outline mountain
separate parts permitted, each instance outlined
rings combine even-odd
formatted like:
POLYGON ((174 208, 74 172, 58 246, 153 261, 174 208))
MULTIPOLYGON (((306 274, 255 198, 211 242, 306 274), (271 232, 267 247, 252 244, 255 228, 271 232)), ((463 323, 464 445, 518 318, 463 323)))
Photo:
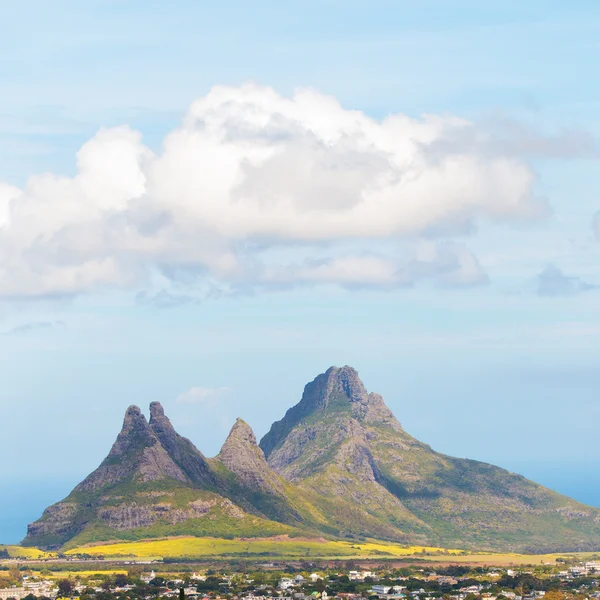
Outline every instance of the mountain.
POLYGON ((283 480, 269 468, 251 432, 240 441, 240 424, 236 425, 222 451, 222 457, 208 459, 187 439, 177 434, 160 404, 154 402, 150 408, 150 423, 136 405, 126 411, 122 429, 108 455, 98 468, 76 487, 66 499, 46 509, 40 519, 29 526, 24 544, 47 548, 70 547, 93 542, 119 539, 132 540, 173 535, 211 535, 224 537, 285 534, 296 530, 285 522, 301 524, 302 518, 291 508, 286 512, 285 493, 274 507, 269 501, 272 495, 279 495, 283 480), (257 484, 227 468, 227 463, 236 466, 236 471, 242 474, 247 455, 254 451, 261 454, 265 472, 260 491, 257 484), (271 481, 276 489, 267 489, 266 481, 271 481))
POLYGON ((217 457, 207 458, 187 439, 177 433, 159 403, 151 403, 149 421, 135 405, 127 410, 120 433, 105 460, 62 501, 46 509, 40 519, 30 525, 23 545, 67 549, 101 541, 142 539, 181 535, 226 537, 313 536, 353 539, 375 538, 413 544, 493 550, 600 549, 600 510, 581 504, 507 471, 478 461, 454 458, 438 453, 406 433, 379 395, 367 392, 354 368, 331 368, 306 386, 300 402, 288 410, 282 420, 275 422, 259 444, 250 426, 238 418, 217 457))
MULTIPOLYGON (((388 538, 409 537, 412 541, 449 547, 501 549, 505 550, 598 548, 600 544, 600 510, 581 504, 506 470, 477 461, 450 457, 439 453, 407 434, 378 394, 367 393, 356 371, 347 366, 342 368, 333 367, 306 386, 301 400, 273 425, 260 443, 269 465, 289 481, 304 488, 313 489, 329 499, 340 497, 350 498, 363 514, 387 525, 388 538)), ((348 524, 352 534, 373 535, 362 523, 348 524)))

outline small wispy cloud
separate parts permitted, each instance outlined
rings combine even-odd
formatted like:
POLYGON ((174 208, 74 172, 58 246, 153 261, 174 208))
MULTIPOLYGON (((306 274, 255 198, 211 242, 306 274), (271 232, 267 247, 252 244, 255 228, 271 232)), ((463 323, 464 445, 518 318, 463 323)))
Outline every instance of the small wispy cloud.
POLYGON ((62 329, 66 327, 66 324, 62 321, 36 321, 22 324, 14 327, 0 334, 6 336, 15 335, 21 335, 41 330, 62 329))
POLYGON ((156 293, 152 293, 147 290, 143 290, 136 295, 136 301, 138 305, 149 306, 161 309, 166 309, 199 304, 201 300, 198 298, 188 294, 181 294, 173 293, 165 289, 163 289, 156 293))
POLYGON ((217 387, 213 388, 209 387, 192 387, 182 393, 176 398, 176 402, 180 404, 210 404, 226 395, 230 391, 230 387, 217 387))
POLYGON ((550 265, 539 273, 536 279, 537 288, 536 291, 537 295, 548 297, 559 297, 572 296, 599 288, 597 286, 587 282, 578 277, 565 275, 563 271, 554 265, 550 265))

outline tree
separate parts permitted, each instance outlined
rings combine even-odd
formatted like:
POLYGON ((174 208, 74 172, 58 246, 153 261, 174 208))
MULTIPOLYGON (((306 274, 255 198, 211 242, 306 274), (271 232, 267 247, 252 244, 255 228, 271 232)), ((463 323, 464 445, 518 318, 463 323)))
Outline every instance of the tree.
POLYGON ((143 567, 139 566, 132 566, 128 568, 128 570, 127 575, 130 580, 133 579, 140 579, 143 573, 143 567))
POLYGON ((565 594, 561 592, 554 590, 553 590, 546 592, 546 593, 544 597, 545 600, 564 600, 565 598, 565 594))
POLYGON ((22 580, 22 575, 18 567, 14 565, 10 567, 9 572, 9 578, 12 582, 16 584, 21 582, 22 580))
POLYGON ((72 593, 73 589, 72 584, 70 580, 65 578, 58 581, 57 586, 58 584, 58 597, 70 597, 72 593))

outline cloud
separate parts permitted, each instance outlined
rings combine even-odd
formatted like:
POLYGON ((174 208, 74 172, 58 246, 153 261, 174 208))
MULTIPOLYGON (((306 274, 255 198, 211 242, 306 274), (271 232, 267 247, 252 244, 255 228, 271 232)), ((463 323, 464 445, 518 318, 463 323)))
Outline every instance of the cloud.
POLYGON ((214 388, 204 387, 192 387, 181 394, 176 398, 176 402, 182 404, 211 404, 222 397, 230 391, 230 388, 226 387, 218 387, 214 388))
POLYGON ((174 308, 189 305, 194 305, 200 303, 202 299, 190 295, 178 293, 174 293, 166 289, 162 289, 154 293, 148 290, 143 290, 136 294, 135 300, 139 305, 146 306, 150 306, 155 308, 164 309, 174 308))
POLYGON ((479 123, 477 127, 471 126, 450 128, 431 145, 430 150, 436 150, 443 155, 449 152, 464 152, 489 157, 523 157, 556 159, 598 158, 600 154, 600 146, 597 139, 588 132, 577 130, 562 130, 557 133, 544 133, 526 124, 501 114, 497 113, 479 123))
POLYGON ((14 327, 6 331, 1 335, 23 335, 34 331, 54 329, 62 329, 67 325, 62 321, 39 321, 35 322, 31 322, 22 324, 14 327))
POLYGON ((448 242, 435 244, 421 241, 413 257, 407 260, 392 259, 372 254, 368 254, 320 260, 312 260, 299 264, 271 267, 254 274, 253 280, 260 286, 283 286, 307 284, 336 284, 351 289, 357 288, 388 289, 412 286, 423 281, 432 281, 440 287, 456 288, 463 287, 473 287, 487 284, 489 279, 476 257, 462 245, 448 242))
MULTIPOLYGON (((366 261, 355 256, 379 243, 428 236, 437 240, 475 230, 479 221, 526 222, 546 215, 547 201, 534 195, 535 174, 519 157, 484 152, 480 146, 442 143, 454 137, 485 138, 475 125, 457 117, 428 115, 418 120, 396 113, 378 122, 361 112, 345 109, 333 98, 305 88, 287 99, 268 87, 245 85, 241 87, 216 87, 192 104, 181 126, 167 134, 160 155, 143 145, 141 135, 125 126, 101 130, 77 152, 77 174, 71 178, 49 173, 32 176, 22 190, 0 185, 0 297, 28 298, 51 295, 73 295, 105 289, 145 289, 154 272, 169 280, 193 282, 210 279, 233 287, 268 269, 282 248, 296 247, 305 266, 294 269, 300 279, 371 285, 372 278, 384 280, 394 258, 384 257, 373 274, 365 270, 366 261), (310 269, 310 260, 322 260, 330 266, 310 269), (328 248, 329 256, 314 257, 315 248, 328 248), (351 243, 358 251, 341 253, 351 243)), ((437 278, 441 285, 464 285, 477 278, 477 259, 454 255, 443 260, 463 265, 437 278)), ((419 280, 418 270, 429 268, 417 262, 405 277, 419 280)))
POLYGON ((598 286, 588 283, 578 277, 568 276, 563 273, 560 269, 553 265, 549 265, 536 277, 537 293, 539 296, 552 297, 558 297, 571 296, 598 288, 598 286))

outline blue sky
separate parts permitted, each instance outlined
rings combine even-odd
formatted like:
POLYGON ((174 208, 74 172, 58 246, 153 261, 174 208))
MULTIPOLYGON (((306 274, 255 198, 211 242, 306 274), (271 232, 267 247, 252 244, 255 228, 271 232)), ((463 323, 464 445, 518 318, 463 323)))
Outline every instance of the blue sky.
POLYGON ((598 418, 599 273, 598 180, 600 9, 596 3, 435 1, 407 2, 220 2, 105 2, 20 2, 4 8, 0 39, 0 351, 4 367, 3 442, 12 451, 1 467, 0 539, 11 543, 23 537, 25 525, 96 466, 109 450, 127 405, 161 401, 177 427, 210 456, 216 453, 237 415, 249 421, 259 436, 299 398, 304 384, 333 364, 357 367, 369 390, 380 392, 409 432, 443 452, 494 462, 600 507, 600 452, 594 443, 598 418))

